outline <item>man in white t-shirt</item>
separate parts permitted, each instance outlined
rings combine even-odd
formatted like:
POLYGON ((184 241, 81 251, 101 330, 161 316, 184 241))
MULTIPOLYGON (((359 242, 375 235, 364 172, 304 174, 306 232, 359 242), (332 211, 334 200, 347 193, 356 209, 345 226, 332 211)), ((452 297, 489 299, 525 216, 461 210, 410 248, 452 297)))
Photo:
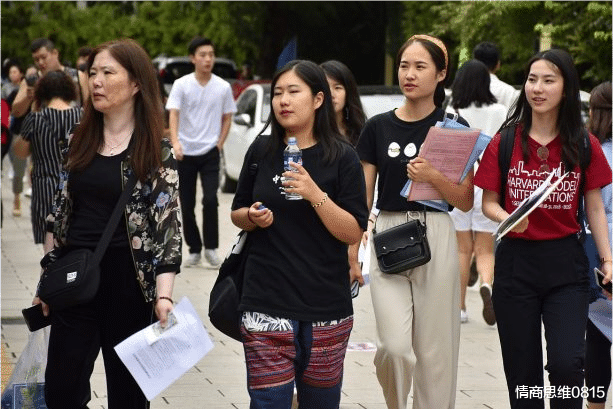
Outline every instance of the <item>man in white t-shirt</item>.
POLYGON ((512 86, 500 80, 495 74, 500 68, 500 55, 497 46, 490 42, 481 42, 473 50, 473 58, 482 61, 488 68, 490 72, 490 76, 491 80, 490 85, 490 90, 497 100, 497 102, 505 106, 508 111, 517 99, 520 93, 521 92, 512 86))
POLYGON ((232 115, 236 110, 230 84, 216 75, 212 71, 215 60, 214 46, 208 38, 195 37, 188 46, 189 55, 195 67, 194 72, 178 79, 174 83, 166 104, 169 114, 170 137, 178 162, 180 197, 182 208, 184 236, 190 253, 185 262, 185 267, 200 265, 202 247, 204 242, 206 260, 213 266, 220 265, 220 260, 217 251, 219 241, 217 192, 219 185, 220 152, 229 132, 232 115), (196 185, 199 174, 203 193, 203 216, 202 239, 195 219, 196 185))

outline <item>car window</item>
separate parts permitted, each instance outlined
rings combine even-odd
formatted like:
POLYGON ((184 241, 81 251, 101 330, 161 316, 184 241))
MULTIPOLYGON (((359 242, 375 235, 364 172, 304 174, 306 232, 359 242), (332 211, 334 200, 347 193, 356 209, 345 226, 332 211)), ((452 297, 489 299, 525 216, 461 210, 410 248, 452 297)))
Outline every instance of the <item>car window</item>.
POLYGON ((254 90, 245 90, 237 102, 237 114, 249 114, 252 123, 255 118, 255 114, 257 101, 257 92, 254 90))
POLYGON ((225 63, 218 61, 214 65, 213 69, 213 73, 222 78, 227 79, 234 79, 236 78, 236 74, 235 69, 231 66, 233 65, 225 63))
POLYGON ((267 121, 270 114, 271 101, 270 100, 270 90, 264 92, 262 106, 261 116, 261 120, 262 122, 266 122, 267 121))

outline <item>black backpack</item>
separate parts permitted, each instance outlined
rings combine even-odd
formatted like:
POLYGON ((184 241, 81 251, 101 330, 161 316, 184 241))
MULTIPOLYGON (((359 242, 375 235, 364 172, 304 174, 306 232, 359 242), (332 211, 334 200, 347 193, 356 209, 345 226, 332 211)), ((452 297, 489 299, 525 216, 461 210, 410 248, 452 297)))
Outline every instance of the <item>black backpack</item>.
MULTIPOLYGON (((515 142, 515 135, 516 125, 514 124, 501 130, 501 137, 498 155, 498 161, 500 172, 501 183, 500 200, 500 205, 504 208, 507 178, 515 142)), ((583 143, 580 148, 580 155, 579 164, 581 173, 580 180, 579 195, 578 221, 581 229, 578 234, 580 239, 584 240, 585 236, 584 211, 584 205, 582 197, 584 189, 585 171, 589 165, 591 160, 591 144, 589 139, 589 135, 586 129, 582 128, 583 143)))

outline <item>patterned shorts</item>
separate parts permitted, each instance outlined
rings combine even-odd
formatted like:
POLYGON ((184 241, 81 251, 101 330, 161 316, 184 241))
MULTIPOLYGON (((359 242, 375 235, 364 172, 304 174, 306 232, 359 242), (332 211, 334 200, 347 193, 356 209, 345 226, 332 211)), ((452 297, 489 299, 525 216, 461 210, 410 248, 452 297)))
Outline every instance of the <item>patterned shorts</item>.
POLYGON ((259 389, 270 388, 291 383, 298 377, 297 381, 316 388, 329 388, 339 385, 342 378, 344 358, 353 322, 352 316, 338 320, 307 323, 275 317, 266 314, 254 312, 243 312, 241 330, 242 332, 247 364, 248 383, 249 389, 259 389))

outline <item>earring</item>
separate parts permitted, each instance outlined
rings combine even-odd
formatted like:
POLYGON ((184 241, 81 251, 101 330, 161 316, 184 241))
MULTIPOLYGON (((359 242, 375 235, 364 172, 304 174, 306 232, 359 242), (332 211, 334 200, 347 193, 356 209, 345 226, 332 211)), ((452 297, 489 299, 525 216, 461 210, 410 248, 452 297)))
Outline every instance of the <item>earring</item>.
POLYGON ((349 118, 349 110, 347 106, 343 109, 345 109, 345 119, 348 120, 349 118))

